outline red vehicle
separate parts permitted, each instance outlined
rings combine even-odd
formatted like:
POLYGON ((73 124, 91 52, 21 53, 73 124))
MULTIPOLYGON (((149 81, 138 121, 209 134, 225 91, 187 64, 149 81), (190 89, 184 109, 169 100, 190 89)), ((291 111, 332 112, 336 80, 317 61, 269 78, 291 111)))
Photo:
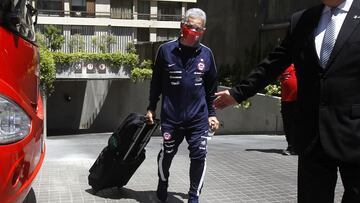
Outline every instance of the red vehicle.
POLYGON ((37 45, 34 42, 35 39, 33 19, 36 13, 31 5, 29 0, 0 0, 0 65, 1 69, 0 74, 0 202, 3 203, 23 202, 30 191, 32 183, 38 172, 44 159, 45 148, 43 134, 43 108, 41 96, 39 89, 39 53, 37 45))

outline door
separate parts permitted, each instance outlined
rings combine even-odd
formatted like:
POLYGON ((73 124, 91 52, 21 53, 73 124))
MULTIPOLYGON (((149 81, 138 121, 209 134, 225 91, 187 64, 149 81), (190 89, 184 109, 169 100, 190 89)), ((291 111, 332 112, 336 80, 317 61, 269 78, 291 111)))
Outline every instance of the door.
POLYGON ((87 16, 94 17, 95 17, 95 0, 87 0, 86 3, 87 12, 87 16))

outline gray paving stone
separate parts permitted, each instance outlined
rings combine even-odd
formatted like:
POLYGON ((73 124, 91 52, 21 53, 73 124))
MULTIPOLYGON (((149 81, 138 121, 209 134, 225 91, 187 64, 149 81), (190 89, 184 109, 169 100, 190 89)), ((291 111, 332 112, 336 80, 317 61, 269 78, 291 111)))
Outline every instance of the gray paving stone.
MULTIPOLYGON (((216 136, 210 141, 207 162, 207 172, 205 178, 205 182, 200 199, 202 203, 237 202, 247 202, 291 203, 296 202, 297 156, 282 156, 281 151, 287 145, 284 136, 253 135, 228 135, 226 136, 216 136)), ((156 159, 160 146, 161 141, 160 137, 153 137, 147 147, 146 159, 126 186, 120 189, 114 188, 103 190, 94 195, 87 182, 88 170, 94 162, 100 152, 105 145, 110 134, 88 134, 80 135, 47 137, 47 150, 44 163, 33 185, 35 192, 37 203, 87 203, 91 202, 120 203, 137 202, 148 203, 157 202, 155 192, 157 185, 157 168, 156 159)), ((187 146, 185 141, 180 147, 170 170, 169 191, 169 203, 186 202, 189 185, 189 162, 187 146)), ((340 202, 343 190, 340 179, 336 191, 336 202, 340 202)))

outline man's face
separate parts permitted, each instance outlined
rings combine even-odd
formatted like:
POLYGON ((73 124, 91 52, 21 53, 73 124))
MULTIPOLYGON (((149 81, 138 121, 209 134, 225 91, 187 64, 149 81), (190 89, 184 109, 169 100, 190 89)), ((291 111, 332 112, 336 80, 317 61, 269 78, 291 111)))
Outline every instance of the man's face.
POLYGON ((195 18, 189 17, 186 22, 182 23, 181 24, 181 43, 184 45, 189 46, 193 46, 197 45, 200 41, 205 30, 204 25, 204 20, 203 20, 200 18, 195 18))
POLYGON ((322 0, 322 2, 326 5, 330 7, 335 7, 339 5, 345 1, 347 0, 322 0))
POLYGON ((197 30, 195 31, 203 30, 204 26, 204 21, 200 18, 195 18, 189 17, 187 22, 186 23, 190 29, 193 28, 197 30))

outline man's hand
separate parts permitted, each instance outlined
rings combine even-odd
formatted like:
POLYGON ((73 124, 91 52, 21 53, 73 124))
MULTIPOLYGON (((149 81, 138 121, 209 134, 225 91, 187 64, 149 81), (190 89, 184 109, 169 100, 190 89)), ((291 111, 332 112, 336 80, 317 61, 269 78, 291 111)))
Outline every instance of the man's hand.
POLYGON ((237 104, 237 102, 230 94, 228 90, 223 90, 225 91, 222 91, 215 93, 215 97, 216 95, 217 97, 214 101, 214 105, 215 109, 222 109, 228 106, 232 105, 237 104))
POLYGON ((145 116, 147 124, 154 124, 154 120, 156 116, 155 112, 151 110, 148 110, 145 116))
POLYGON ((214 116, 212 116, 208 118, 209 126, 212 131, 216 131, 219 127, 219 123, 218 119, 214 116))

